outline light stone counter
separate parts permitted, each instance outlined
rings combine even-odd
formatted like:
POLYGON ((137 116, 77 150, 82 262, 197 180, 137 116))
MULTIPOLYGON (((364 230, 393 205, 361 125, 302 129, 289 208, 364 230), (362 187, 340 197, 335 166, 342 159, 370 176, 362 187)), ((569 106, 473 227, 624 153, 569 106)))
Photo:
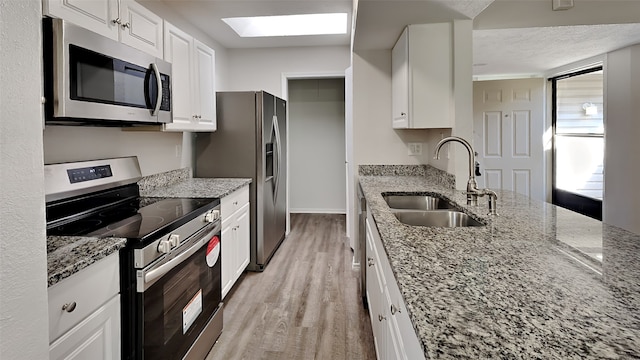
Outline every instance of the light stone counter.
POLYGON ((430 176, 390 176, 360 175, 359 180, 411 319, 428 359, 625 359, 640 358, 640 236, 561 208, 508 191, 498 192, 498 217, 487 216, 487 198, 480 198, 478 207, 466 206, 466 197, 463 193, 441 185, 430 176), (410 192, 441 195, 459 205, 461 210, 486 223, 484 227, 450 228, 413 227, 399 223, 380 194, 386 192, 410 192))
POLYGON ((72 275, 100 260, 118 251, 126 245, 126 239, 120 238, 104 238, 102 239, 90 237, 60 236, 47 236, 47 257, 48 279, 48 286, 51 286, 72 275))
POLYGON ((251 183, 251 178, 190 178, 168 186, 155 188, 156 189, 140 191, 142 196, 151 197, 188 197, 211 198, 221 198, 230 194, 240 188, 251 183))

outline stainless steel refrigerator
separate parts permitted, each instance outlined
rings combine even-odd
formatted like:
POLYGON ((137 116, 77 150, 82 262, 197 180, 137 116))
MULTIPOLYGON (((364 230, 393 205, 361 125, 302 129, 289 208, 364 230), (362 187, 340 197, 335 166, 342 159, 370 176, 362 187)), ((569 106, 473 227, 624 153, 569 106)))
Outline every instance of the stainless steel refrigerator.
POLYGON ((220 92, 216 93, 217 109, 217 130, 212 133, 197 133, 195 144, 195 177, 236 177, 251 178, 250 191, 251 243, 251 261, 247 269, 257 271, 263 270, 280 244, 284 240, 286 228, 286 102, 264 91, 250 92, 220 92))

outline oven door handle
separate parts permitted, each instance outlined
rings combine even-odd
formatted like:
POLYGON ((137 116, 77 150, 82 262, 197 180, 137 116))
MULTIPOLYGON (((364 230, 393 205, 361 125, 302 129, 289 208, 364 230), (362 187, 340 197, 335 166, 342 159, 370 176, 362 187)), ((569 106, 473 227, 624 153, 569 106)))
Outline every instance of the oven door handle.
POLYGON ((197 240, 191 242, 192 245, 187 249, 176 256, 167 262, 156 267, 154 265, 150 268, 139 271, 137 291, 139 292, 143 292, 156 282, 156 281, 188 258, 209 242, 210 238, 220 232, 221 225, 217 224, 214 229, 210 231, 204 236, 199 236, 197 240))

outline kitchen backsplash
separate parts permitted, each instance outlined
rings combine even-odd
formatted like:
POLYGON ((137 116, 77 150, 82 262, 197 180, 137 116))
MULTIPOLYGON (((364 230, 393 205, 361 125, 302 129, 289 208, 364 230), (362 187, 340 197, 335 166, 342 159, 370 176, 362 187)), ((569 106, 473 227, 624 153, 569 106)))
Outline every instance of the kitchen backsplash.
POLYGON ((429 165, 359 165, 359 175, 364 176, 423 176, 429 179, 429 181, 455 190, 455 176, 444 171, 429 165))
POLYGON ((426 170, 425 176, 429 181, 443 186, 451 189, 455 189, 455 176, 445 171, 439 169, 430 165, 426 165, 426 170))
POLYGON ((186 168, 178 169, 160 173, 147 176, 144 177, 140 180, 138 182, 139 189, 141 193, 149 192, 159 187, 163 187, 168 186, 187 179, 192 177, 192 169, 188 167, 186 168))

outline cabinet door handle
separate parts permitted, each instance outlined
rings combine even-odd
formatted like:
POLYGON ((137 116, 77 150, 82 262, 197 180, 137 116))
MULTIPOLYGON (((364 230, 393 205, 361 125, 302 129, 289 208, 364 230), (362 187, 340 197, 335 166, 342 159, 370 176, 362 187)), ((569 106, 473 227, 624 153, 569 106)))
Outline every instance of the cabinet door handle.
POLYGON ((77 304, 75 303, 77 302, 73 302, 65 304, 64 304, 61 309, 69 313, 73 312, 75 309, 77 304))
POLYGON ((380 314, 378 315, 378 319, 381 323, 381 321, 386 320, 386 316, 385 318, 384 316, 380 314))
POLYGON ((113 24, 121 25, 122 23, 121 24, 121 20, 119 17, 113 20, 112 21, 113 24))
POLYGON ((395 315, 397 313, 401 313, 400 308, 397 307, 393 304, 391 304, 390 309, 392 315, 395 315))
POLYGON ((130 28, 130 23, 128 22, 126 23, 121 25, 123 29, 128 28, 130 28))
POLYGON ((406 113, 405 112, 401 112, 401 116, 406 116, 406 113))
POLYGON ((374 265, 373 259, 374 261, 374 259, 370 257, 367 258, 368 262, 368 265, 369 267, 374 265))

